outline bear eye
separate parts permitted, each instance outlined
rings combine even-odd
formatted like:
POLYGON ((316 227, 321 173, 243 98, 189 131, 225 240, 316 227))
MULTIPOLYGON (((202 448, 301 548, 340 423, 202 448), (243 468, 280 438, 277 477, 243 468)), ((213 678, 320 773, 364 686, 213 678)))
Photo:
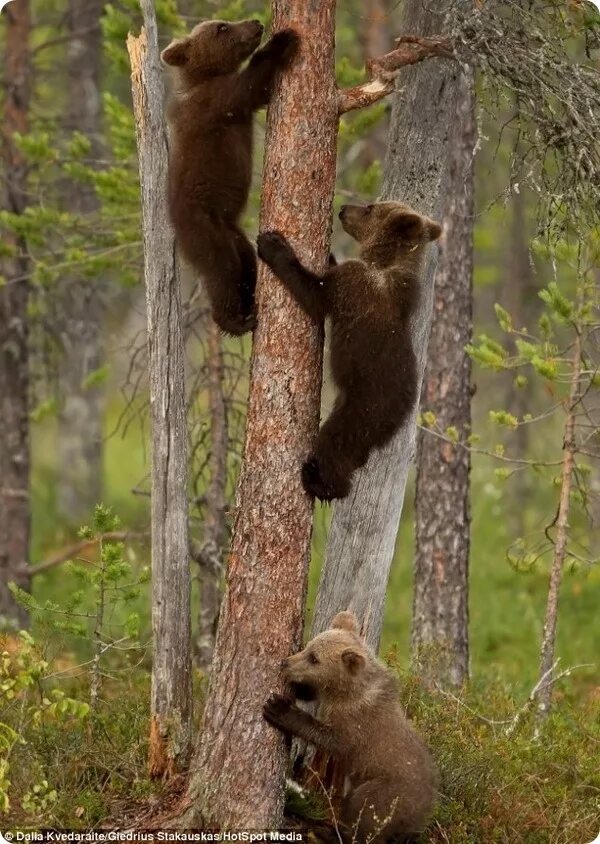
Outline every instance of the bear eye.
POLYGON ((314 653, 312 653, 312 652, 308 654, 308 659, 309 663, 315 665, 319 663, 319 660, 314 653))
POLYGON ((221 34, 227 32, 229 29, 229 25, 224 23, 220 23, 217 27, 217 33, 221 34))

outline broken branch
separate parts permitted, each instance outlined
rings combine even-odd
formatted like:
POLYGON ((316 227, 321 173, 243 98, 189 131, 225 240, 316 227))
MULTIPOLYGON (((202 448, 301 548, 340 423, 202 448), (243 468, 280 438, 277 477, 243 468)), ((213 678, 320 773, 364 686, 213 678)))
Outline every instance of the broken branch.
POLYGON ((397 47, 385 55, 368 60, 366 66, 368 81, 358 86, 338 90, 339 112, 341 114, 373 104, 392 92, 395 85, 395 80, 401 68, 417 63, 429 58, 436 57, 452 58, 454 54, 451 39, 444 37, 423 38, 416 36, 401 36, 395 40, 397 47))

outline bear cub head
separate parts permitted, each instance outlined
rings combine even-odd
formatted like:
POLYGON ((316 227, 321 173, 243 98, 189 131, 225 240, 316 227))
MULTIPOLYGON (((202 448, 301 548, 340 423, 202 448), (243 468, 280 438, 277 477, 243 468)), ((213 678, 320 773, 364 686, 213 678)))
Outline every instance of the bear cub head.
POLYGON ((283 660, 282 667, 284 677, 291 686, 296 698, 303 700, 332 701, 337 698, 344 698, 356 694, 368 679, 370 670, 373 666, 374 658, 359 634, 358 622, 352 613, 345 611, 337 614, 331 622, 331 627, 311 640, 302 651, 283 660))
POLYGON ((188 36, 174 40, 160 55, 164 64, 177 70, 184 87, 190 88, 202 81, 213 77, 235 73, 243 62, 251 56, 261 42, 264 26, 257 20, 247 20, 236 22, 210 20, 199 23, 188 36))
POLYGON ((342 206, 339 216, 344 230, 360 244, 362 256, 384 265, 392 264, 400 254, 414 251, 439 238, 442 232, 440 224, 417 212, 401 202, 386 201, 365 206, 351 205, 342 206))

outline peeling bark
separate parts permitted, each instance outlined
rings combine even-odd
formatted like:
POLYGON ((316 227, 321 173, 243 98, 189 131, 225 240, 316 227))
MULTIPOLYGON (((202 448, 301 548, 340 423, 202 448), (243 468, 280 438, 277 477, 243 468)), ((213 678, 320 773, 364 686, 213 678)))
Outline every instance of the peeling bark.
MULTIPOLYGON (((413 653, 425 677, 442 685, 459 686, 469 678, 468 621, 468 583, 470 536, 469 480, 471 452, 435 436, 425 429, 418 434, 415 502, 416 530, 412 631, 413 653)), ((471 434, 471 361, 464 348, 472 339, 473 214, 473 154, 475 146, 474 92, 472 75, 464 74, 460 81, 459 103, 449 148, 450 167, 445 219, 444 240, 436 275, 433 313, 421 409, 433 413, 441 430, 455 428, 462 443, 471 434)))
MULTIPOLYGON (((8 588, 11 581, 24 589, 29 589, 28 567, 31 516, 29 484, 30 462, 29 411, 29 338, 28 313, 29 292, 27 243, 22 239, 7 234, 4 239, 15 255, 3 260, 0 270, 6 281, 0 288, 0 627, 22 627, 27 625, 28 617, 24 608, 15 602, 8 588)), ((14 143, 14 133, 27 134, 31 75, 29 38, 31 25, 29 0, 14 0, 4 10, 6 35, 4 82, 5 90, 2 130, 3 141, 2 156, 5 171, 3 206, 15 215, 23 213, 27 205, 26 161, 14 143)))
MULTIPOLYGON (((284 777, 288 755, 283 737, 263 720, 262 707, 270 692, 282 689, 278 663, 300 645, 310 547, 312 504, 301 486, 300 467, 316 435, 319 417, 322 334, 263 264, 257 287, 258 325, 254 339, 246 437, 232 544, 200 744, 194 760, 188 795, 190 807, 178 821, 183 828, 203 823, 237 828, 270 828, 278 825, 283 811, 284 777)), ((319 273, 327 267, 336 163, 337 99, 334 76, 335 0, 273 0, 274 31, 290 25, 303 36, 300 56, 278 84, 268 116, 260 229, 283 230, 306 265, 319 273)))
POLYGON ((148 328, 150 392, 152 427, 152 480, 151 503, 153 664, 152 672, 149 768, 151 776, 168 778, 186 767, 189 758, 192 713, 190 584, 187 513, 187 438, 185 404, 184 352, 181 322, 181 299, 174 233, 167 212, 167 132, 163 111, 164 92, 159 57, 156 22, 152 0, 141 0, 145 26, 138 38, 129 35, 127 43, 132 69, 132 87, 142 194, 144 256, 148 328))
MULTIPOLYGON (((389 446, 372 454, 368 464, 356 474, 352 492, 348 498, 335 504, 324 565, 315 607, 313 633, 323 630, 337 611, 350 608, 356 613, 367 641, 376 648, 380 637, 386 591, 410 465, 413 457, 417 406, 389 446)), ((404 200, 423 213, 441 220, 446 202, 449 163, 447 152, 459 103, 461 67, 453 60, 440 59, 406 68, 398 79, 399 88, 393 104, 382 199, 404 200)), ((419 384, 423 377, 432 308, 434 276, 437 264, 437 247, 431 247, 428 254, 420 306, 413 318, 410 328, 418 363, 419 384)), ((442 14, 434 12, 419 0, 406 0, 403 29, 427 38, 444 29, 442 14)))

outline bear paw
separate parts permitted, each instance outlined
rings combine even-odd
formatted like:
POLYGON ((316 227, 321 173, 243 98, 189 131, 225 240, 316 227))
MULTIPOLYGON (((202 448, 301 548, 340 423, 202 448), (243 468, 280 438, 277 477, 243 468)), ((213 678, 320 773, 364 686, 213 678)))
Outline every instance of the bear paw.
POLYGON ((289 64, 298 52, 300 44, 300 37, 298 33, 292 29, 284 29, 274 34, 271 39, 269 46, 270 50, 281 59, 284 64, 289 64))
POLYGON ((272 694, 263 707, 263 716, 272 725, 280 728, 284 727, 287 722, 287 717, 296 707, 292 699, 278 694, 272 694))
POLYGON ((295 257, 292 249, 284 236, 279 231, 267 231, 259 234, 257 240, 257 249, 259 257, 270 266, 283 257, 288 258, 293 258, 295 257))
POLYGON ((350 483, 347 479, 343 478, 334 479, 330 478, 326 478, 322 470, 316 457, 313 456, 304 463, 302 469, 302 479, 304 487, 308 494, 322 501, 330 501, 339 498, 344 498, 349 494, 350 488, 350 483))
POLYGON ((233 336, 241 336, 255 329, 257 322, 256 315, 253 313, 247 315, 241 314, 238 316, 219 319, 213 317, 223 332, 233 336))

